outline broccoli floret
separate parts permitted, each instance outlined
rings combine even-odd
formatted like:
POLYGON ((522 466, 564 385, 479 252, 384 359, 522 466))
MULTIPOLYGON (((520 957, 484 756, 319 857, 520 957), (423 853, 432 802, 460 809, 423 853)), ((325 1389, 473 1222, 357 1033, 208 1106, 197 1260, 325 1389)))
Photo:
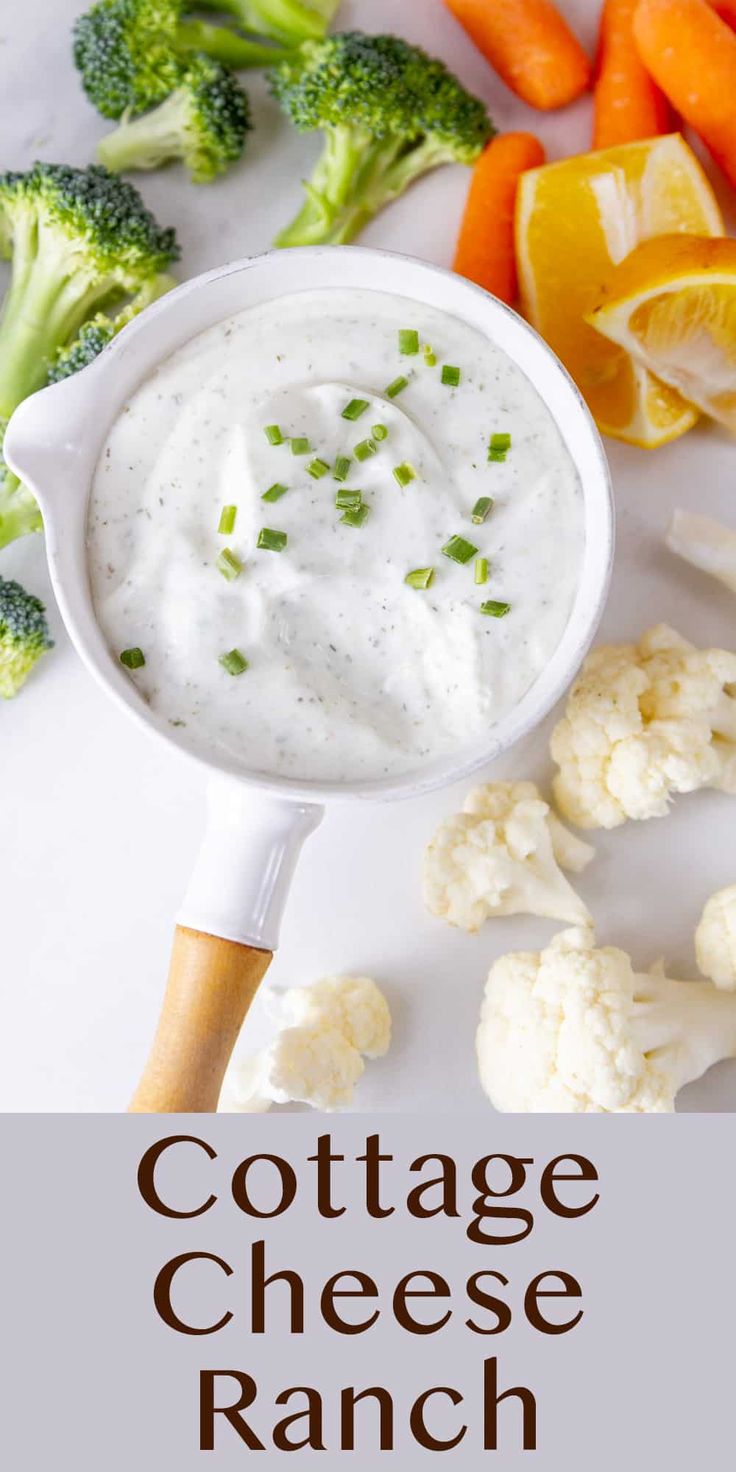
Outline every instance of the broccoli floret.
POLYGON ((57 383, 88 366, 110 342, 115 335, 115 320, 101 313, 83 326, 79 334, 68 347, 60 349, 49 369, 47 380, 48 384, 57 383))
MULTIPOLYGON (((173 230, 160 228, 133 186, 94 166, 82 171, 63 165, 36 163, 29 172, 0 174, 0 255, 12 256, 11 280, 0 318, 0 439, 10 415, 23 399, 45 385, 59 349, 68 346, 97 311, 109 311, 145 290, 179 254, 173 230)), ((28 531, 40 530, 41 520, 31 494, 0 464, 0 547, 28 531)))
POLYGON ((118 119, 125 113, 135 114, 161 103, 178 85, 182 72, 195 53, 202 53, 234 69, 268 65, 282 57, 283 50, 251 41, 224 26, 183 18, 184 0, 101 0, 75 22, 73 54, 87 97, 103 116, 118 119))
POLYGON ((48 384, 56 383, 87 367, 124 327, 148 305, 176 285, 174 279, 166 275, 160 275, 147 284, 135 298, 113 317, 105 313, 99 313, 84 325, 75 339, 66 347, 59 349, 49 369, 47 380, 48 384))
POLYGON ((15 581, 7 581, 0 577, 0 698, 12 699, 24 684, 36 662, 45 651, 53 647, 46 620, 44 604, 15 581))
POLYGON ((444 162, 473 163, 494 131, 483 104, 469 93, 441 62, 430 58, 422 50, 392 36, 340 33, 316 42, 307 42, 271 73, 271 90, 300 132, 322 130, 326 135, 325 148, 310 181, 305 184, 307 199, 296 219, 277 237, 277 246, 349 242, 384 205, 399 195, 420 175, 444 162))
POLYGON ((251 125, 248 98, 235 76, 219 64, 204 56, 194 59, 176 88, 165 101, 143 116, 125 121, 98 145, 99 162, 116 172, 137 169, 153 169, 173 159, 182 159, 196 183, 208 183, 242 155, 247 132, 251 125))
POLYGON ((289 46, 297 45, 306 40, 322 38, 339 8, 340 0, 199 0, 197 9, 209 9, 230 13, 245 31, 272 37, 289 46))
POLYGON ((43 531, 43 524, 40 511, 33 495, 5 465, 0 454, 0 548, 26 535, 43 531))

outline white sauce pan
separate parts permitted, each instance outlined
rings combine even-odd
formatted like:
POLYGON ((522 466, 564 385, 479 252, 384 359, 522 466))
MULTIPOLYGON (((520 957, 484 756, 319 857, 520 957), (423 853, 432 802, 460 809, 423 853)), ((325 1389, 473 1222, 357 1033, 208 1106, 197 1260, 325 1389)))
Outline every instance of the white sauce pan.
POLYGON ((209 817, 204 840, 178 920, 169 979, 157 1035, 131 1108, 141 1112, 215 1111, 223 1075, 248 1008, 278 943, 279 923, 302 843, 319 822, 327 799, 382 800, 415 795, 470 775, 532 729, 553 706, 573 678, 593 637, 605 600, 613 551, 613 513, 608 469, 598 434, 574 385, 547 346, 514 312, 461 277, 407 257, 360 248, 291 249, 238 262, 190 280, 145 311, 85 371, 28 399, 14 414, 3 446, 9 465, 36 494, 43 513, 51 577, 65 624, 86 666, 121 708, 175 751, 186 754, 209 774, 209 817), (345 784, 270 779, 248 769, 247 740, 242 762, 202 756, 181 730, 150 710, 106 644, 95 620, 86 565, 85 530, 88 498, 98 455, 112 423, 134 390, 166 356, 206 328, 247 307, 298 291, 330 287, 373 289, 431 305, 488 334, 529 377, 556 422, 579 473, 584 493, 586 542, 579 586, 568 628, 551 661, 518 706, 492 727, 483 743, 404 776, 345 784))

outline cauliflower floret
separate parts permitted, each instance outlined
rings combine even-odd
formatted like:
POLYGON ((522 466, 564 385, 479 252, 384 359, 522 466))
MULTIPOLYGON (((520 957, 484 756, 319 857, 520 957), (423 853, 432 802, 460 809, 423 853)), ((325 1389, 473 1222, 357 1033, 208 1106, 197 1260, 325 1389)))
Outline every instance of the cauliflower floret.
POLYGON ((658 625, 643 636, 638 645, 601 646, 590 654, 569 696, 566 713, 551 735, 551 755, 560 768, 552 786, 558 807, 565 816, 582 828, 614 828, 630 818, 640 820, 666 815, 671 795, 711 787, 736 794, 736 655, 719 649, 699 651, 666 625, 658 625))
POLYGON ((315 1026, 288 1027, 279 1032, 266 1053, 263 1072, 269 1096, 277 1103, 302 1102, 324 1111, 334 1111, 351 1105, 355 1085, 366 1068, 360 1054, 336 1027, 315 1026))
POLYGON ((699 569, 719 580, 732 591, 736 593, 736 531, 711 518, 686 512, 678 509, 673 514, 666 539, 668 547, 675 553, 699 569))
POLYGON ((218 1112, 238 1113, 242 1112, 255 1113, 268 1112, 274 1100, 268 1095, 264 1069, 265 1052, 236 1061, 229 1066, 224 1078, 218 1103, 218 1112))
POLYGON ((561 871, 561 866, 579 873, 590 861, 595 851, 569 832, 541 798, 534 782, 494 782, 471 790, 461 812, 444 821, 427 848, 424 861, 423 892, 427 910, 452 924, 474 933, 488 917, 526 913, 582 924, 590 919, 587 909, 561 871))
POLYGON ((282 1015, 293 1026, 335 1027, 363 1056, 374 1059, 384 1056, 389 1049, 391 1038, 391 1016, 385 997, 373 980, 366 977, 338 977, 326 977, 307 987, 291 989, 284 994, 282 1001, 282 1015))
POLYGON ((736 884, 718 891, 707 901, 695 934, 695 943, 697 962, 700 971, 720 988, 726 990, 736 990, 736 884))
POLYGON ((494 1106, 504 1112, 672 1112, 677 1091, 721 1058, 736 1056, 736 997, 723 998, 708 984, 673 981, 660 973, 636 974, 626 953, 613 947, 596 948, 593 930, 579 928, 559 933, 545 951, 504 955, 492 966, 487 982, 476 1041, 481 1084, 494 1106))
POLYGON ((278 1030, 271 1045, 258 1054, 232 1064, 226 1076, 218 1105, 220 1112, 262 1112, 274 1103, 303 1102, 319 1110, 332 1111, 352 1105, 354 1088, 366 1068, 362 1057, 379 1058, 387 1052, 391 1041, 391 1016, 385 996, 369 977, 333 977, 324 978, 311 986, 284 991, 277 1006, 278 1030))

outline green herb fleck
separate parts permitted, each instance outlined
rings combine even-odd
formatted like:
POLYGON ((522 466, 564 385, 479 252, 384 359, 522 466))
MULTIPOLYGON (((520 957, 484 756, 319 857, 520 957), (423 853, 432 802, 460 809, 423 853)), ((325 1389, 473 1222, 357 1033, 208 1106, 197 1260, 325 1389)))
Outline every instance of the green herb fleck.
POLYGON ((476 502, 471 513, 471 519, 474 524, 482 524, 488 517, 494 505, 494 501, 492 497, 481 497, 476 502))
POLYGON ((358 443, 354 448, 353 452, 357 461, 362 462, 376 454, 378 447, 373 439, 367 439, 358 443))
POLYGON ((306 437, 292 437, 291 442, 291 451, 294 456, 300 456, 311 452, 311 448, 310 440, 306 437))
POLYGON ((474 579, 476 585, 482 585, 487 581, 489 573, 489 565, 488 560, 484 557, 477 557, 475 562, 474 579))
POLYGON ((330 468, 329 464, 319 457, 314 458, 307 467, 308 474, 314 479, 320 479, 329 473, 330 468))
POLYGON ((441 548, 442 553, 450 559, 462 564, 467 564, 478 552, 478 548, 461 536, 455 535, 441 548))
POLYGON ((504 463, 507 453, 511 446, 511 437, 510 433, 493 433, 490 437, 488 451, 488 462, 504 463))
POLYGON ((122 651, 119 657, 121 664, 130 670, 135 670, 144 666, 146 662, 145 657, 141 649, 137 647, 133 647, 122 651))
POLYGON ((335 504, 338 509, 345 510, 356 510, 362 505, 362 492, 359 490, 352 490, 344 489, 337 492, 335 499, 335 504))
POLYGON ((501 618, 507 615, 511 609, 511 605, 507 602, 492 600, 488 600, 480 605, 480 612, 485 615, 496 618, 501 618))
POLYGON ((388 436, 389 431, 385 425, 379 423, 379 424, 373 426, 371 431, 373 439, 379 442, 384 441, 388 436))
POLYGON ((367 504, 363 503, 355 509, 345 510, 343 514, 340 518, 341 523, 354 527, 361 527, 370 513, 370 508, 367 504))
POLYGON ((238 649, 234 649, 219 657, 219 663, 229 675, 236 676, 241 674, 248 669, 248 662, 238 649))
POLYGON ((399 395, 408 385, 409 379, 404 376, 399 376, 388 385, 385 391, 386 397, 393 399, 399 395))
POLYGON ((347 420, 354 421, 358 419, 369 408, 369 401, 358 398, 352 398, 346 405, 341 412, 341 417, 347 420))
POLYGON ((419 335, 417 331, 413 329, 400 329, 398 335, 400 354, 407 356, 413 356, 419 353, 419 335))
POLYGON ((274 483, 260 498, 266 502, 271 503, 278 501, 281 497, 287 493, 288 487, 280 483, 274 483))
POLYGON ((400 487, 404 488, 409 485, 412 481, 416 479, 416 472, 409 462, 405 462, 393 468, 393 474, 400 487))
POLYGON ((416 589, 426 589, 430 587, 434 578, 434 567, 429 567, 414 570, 409 572, 405 578, 405 583, 416 589))
POLYGON ((351 463, 351 457, 342 455, 336 458, 333 475, 333 479, 338 482, 344 482, 347 478, 351 463))
POLYGON ((268 528, 262 528, 259 532, 257 542, 257 549, 266 550, 277 552, 281 552, 287 545, 287 533, 279 530, 275 530, 268 528))
POLYGON ((459 386, 461 379, 461 371, 459 367, 451 365, 443 364, 441 372, 441 381, 443 385, 455 387, 459 386))
POLYGON ((269 442, 273 446, 277 446, 284 443, 284 436, 279 426, 274 424, 265 427, 264 432, 269 442))
POLYGON ((233 581, 239 576, 242 571, 242 564, 240 560, 230 549, 226 548, 218 556, 216 562, 216 566, 219 572, 229 581, 233 581))
POLYGON ((218 528, 218 533, 222 535, 230 535, 233 531, 236 523, 237 509, 236 505, 227 505, 222 508, 218 528))

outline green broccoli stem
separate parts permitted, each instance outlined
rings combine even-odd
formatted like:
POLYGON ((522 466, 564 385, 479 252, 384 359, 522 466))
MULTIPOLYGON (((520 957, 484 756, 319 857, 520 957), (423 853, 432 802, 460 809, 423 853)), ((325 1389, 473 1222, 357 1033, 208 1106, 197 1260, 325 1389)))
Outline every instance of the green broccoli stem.
POLYGON ((188 20, 177 23, 174 49, 180 54, 203 53, 235 70, 271 66, 284 59, 283 48, 266 46, 238 35, 224 26, 212 25, 202 21, 188 20))
POLYGON ((319 244, 346 244, 353 240, 386 203, 401 194, 411 180, 433 165, 435 150, 424 144, 407 151, 406 139, 389 138, 376 140, 373 136, 347 128, 331 128, 326 136, 325 148, 310 180, 305 182, 307 198, 297 216, 279 235, 274 242, 277 248, 319 244))
POLYGON ((321 39, 337 8, 338 0, 199 0, 198 8, 226 13, 233 16, 245 31, 272 36, 289 46, 308 39, 321 39))
POLYGON ((22 231, 16 232, 11 281, 0 320, 0 420, 7 420, 19 403, 46 383, 49 367, 58 349, 74 337, 93 311, 121 296, 112 280, 90 282, 71 251, 67 254, 59 249, 54 231, 47 234, 41 226, 34 252, 28 249, 28 240, 21 240, 22 231))
POLYGON ((178 90, 150 112, 131 120, 125 117, 120 125, 100 141, 97 152, 98 161, 115 174, 130 170, 152 170, 176 156, 182 156, 182 145, 188 117, 187 98, 178 90))
POLYGON ((40 510, 32 494, 19 480, 14 474, 0 465, 0 550, 22 536, 42 531, 43 525, 40 510))

